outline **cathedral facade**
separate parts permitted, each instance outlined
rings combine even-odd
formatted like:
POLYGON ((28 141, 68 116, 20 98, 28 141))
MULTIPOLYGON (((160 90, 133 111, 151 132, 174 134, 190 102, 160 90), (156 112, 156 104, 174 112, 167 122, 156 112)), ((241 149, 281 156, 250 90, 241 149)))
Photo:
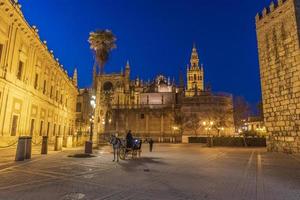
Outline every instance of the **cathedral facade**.
POLYGON ((135 136, 143 138, 151 138, 159 142, 182 142, 185 138, 190 136, 211 135, 230 135, 234 133, 232 95, 228 94, 216 94, 204 88, 204 71, 203 67, 200 63, 196 48, 194 45, 191 56, 190 63, 187 68, 187 80, 185 89, 182 77, 179 85, 162 75, 158 75, 155 79, 146 82, 137 78, 134 80, 130 80, 130 66, 128 62, 125 67, 125 71, 118 73, 95 75, 96 87, 96 98, 97 104, 95 114, 95 125, 94 130, 99 140, 104 139, 112 134, 117 134, 123 137, 129 129, 135 136))

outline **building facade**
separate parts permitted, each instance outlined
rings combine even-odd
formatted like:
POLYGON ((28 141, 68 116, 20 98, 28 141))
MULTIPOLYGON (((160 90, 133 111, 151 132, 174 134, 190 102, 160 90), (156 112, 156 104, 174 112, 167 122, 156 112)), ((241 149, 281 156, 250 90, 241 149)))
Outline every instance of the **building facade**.
POLYGON ((84 89, 79 89, 79 93, 77 97, 76 110, 76 118, 75 139, 77 145, 83 145, 85 141, 89 140, 89 137, 91 133, 91 118, 93 111, 93 109, 90 103, 93 93, 92 94, 92 89, 88 89, 86 88, 84 89))
POLYGON ((200 62, 196 47, 194 44, 192 51, 190 62, 190 65, 187 66, 187 74, 186 72, 187 78, 187 87, 185 93, 186 96, 193 96, 195 95, 195 91, 199 94, 204 91, 204 72, 203 65, 200 66, 200 62))
POLYGON ((249 117, 246 119, 242 120, 243 122, 243 126, 242 126, 240 131, 241 133, 245 132, 252 135, 262 136, 266 136, 266 130, 263 119, 260 117, 255 116, 257 117, 251 116, 253 117, 249 117))
POLYGON ((299 30, 300 28, 299 22, 300 18, 300 4, 299 0, 278 0, 278 3, 273 3, 261 13, 256 15, 256 24, 258 45, 262 94, 264 119, 267 132, 269 136, 267 143, 268 150, 272 151, 295 152, 300 152, 300 66, 299 30))
POLYGON ((129 63, 126 64, 124 72, 108 74, 96 75, 96 101, 97 103, 95 115, 95 131, 98 135, 96 138, 106 137, 116 133, 120 136, 124 136, 128 130, 131 130, 135 136, 143 138, 150 137, 159 142, 181 142, 183 137, 187 137, 193 135, 229 135, 234 133, 232 95, 215 94, 210 91, 205 91, 204 86, 203 67, 200 67, 198 55, 195 45, 192 50, 190 65, 187 70, 187 87, 184 91, 184 86, 177 86, 174 82, 162 75, 159 75, 151 81, 144 81, 137 78, 134 80, 130 80, 130 67, 129 63), (203 125, 205 122, 214 124, 208 125, 203 125), (195 129, 194 124, 197 124, 195 129))
POLYGON ((74 132, 75 126, 75 114, 77 90, 77 74, 74 79, 69 78, 66 72, 54 57, 53 52, 48 49, 45 41, 42 42, 38 34, 38 29, 34 26, 30 26, 23 15, 19 4, 9 0, 1 0, 0 3, 0 123, 0 145, 4 146, 16 140, 18 136, 33 136, 33 142, 39 142, 42 136, 49 136, 51 142, 55 136, 62 136, 66 146, 70 145, 71 137, 74 132))

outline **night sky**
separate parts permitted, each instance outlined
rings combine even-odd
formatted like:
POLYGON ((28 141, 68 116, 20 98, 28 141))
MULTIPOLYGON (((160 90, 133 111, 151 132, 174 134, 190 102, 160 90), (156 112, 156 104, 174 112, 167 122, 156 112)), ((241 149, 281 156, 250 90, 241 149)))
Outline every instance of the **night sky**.
POLYGON ((105 73, 118 72, 125 66, 127 59, 131 62, 131 78, 138 76, 145 80, 152 79, 158 74, 162 74, 178 80, 179 68, 185 71, 189 60, 193 42, 195 42, 199 53, 200 62, 204 64, 205 76, 205 82, 210 84, 213 90, 227 92, 240 96, 245 96, 248 101, 254 104, 260 100, 260 91, 259 70, 255 26, 255 14, 269 4, 269 0, 129 0, 19 0, 26 18, 30 24, 37 26, 42 40, 47 40, 48 48, 54 50, 54 54, 72 76, 75 65, 78 69, 80 87, 89 87, 91 83, 93 60, 93 56, 87 41, 90 31, 98 29, 111 29, 117 38, 117 49, 113 50, 110 60, 105 67, 105 73))

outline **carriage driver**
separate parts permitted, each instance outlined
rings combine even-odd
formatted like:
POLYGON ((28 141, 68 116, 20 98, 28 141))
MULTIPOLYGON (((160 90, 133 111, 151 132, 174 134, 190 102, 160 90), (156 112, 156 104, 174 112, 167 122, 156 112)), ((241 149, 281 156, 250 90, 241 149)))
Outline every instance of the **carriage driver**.
POLYGON ((133 137, 131 131, 132 130, 129 130, 126 136, 126 147, 128 148, 132 148, 133 146, 133 137))

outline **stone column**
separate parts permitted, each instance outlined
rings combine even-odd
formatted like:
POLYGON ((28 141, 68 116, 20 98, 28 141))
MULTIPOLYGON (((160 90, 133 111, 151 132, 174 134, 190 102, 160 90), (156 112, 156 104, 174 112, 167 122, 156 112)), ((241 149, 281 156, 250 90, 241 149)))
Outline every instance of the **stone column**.
POLYGON ((140 133, 139 130, 139 122, 138 124, 139 120, 139 113, 136 114, 135 125, 135 127, 136 131, 135 129, 136 133, 140 133))
POLYGON ((148 137, 149 135, 149 113, 147 113, 145 114, 146 124, 146 129, 145 127, 146 132, 145 136, 148 137))
POLYGON ((162 139, 161 140, 163 143, 164 139, 164 115, 165 114, 161 113, 160 126, 160 134, 162 139))

